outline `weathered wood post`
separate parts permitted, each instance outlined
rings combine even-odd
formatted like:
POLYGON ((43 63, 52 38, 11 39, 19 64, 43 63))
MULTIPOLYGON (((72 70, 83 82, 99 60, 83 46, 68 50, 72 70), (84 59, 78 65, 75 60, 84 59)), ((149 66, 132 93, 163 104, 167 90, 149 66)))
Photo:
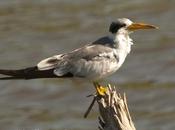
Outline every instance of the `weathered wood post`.
MULTIPOLYGON (((102 130, 136 130, 136 129, 132 120, 129 112, 127 103, 126 96, 125 94, 121 95, 120 93, 116 91, 116 88, 111 86, 112 85, 108 85, 106 88, 105 94, 103 95, 98 94, 98 92, 97 91, 97 95, 95 96, 93 101, 88 109, 88 113, 86 113, 86 117, 92 107, 95 100, 97 101, 99 108, 99 114, 100 112, 99 121, 99 129, 102 130)), ((99 91, 97 89, 95 90, 99 91)))

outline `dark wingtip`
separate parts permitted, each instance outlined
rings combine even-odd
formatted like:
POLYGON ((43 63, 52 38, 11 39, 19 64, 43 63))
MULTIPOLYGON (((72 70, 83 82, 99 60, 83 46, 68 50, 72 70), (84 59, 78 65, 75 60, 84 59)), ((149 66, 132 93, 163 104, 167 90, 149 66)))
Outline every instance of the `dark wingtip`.
POLYGON ((0 80, 13 80, 22 79, 20 77, 1 77, 0 80))

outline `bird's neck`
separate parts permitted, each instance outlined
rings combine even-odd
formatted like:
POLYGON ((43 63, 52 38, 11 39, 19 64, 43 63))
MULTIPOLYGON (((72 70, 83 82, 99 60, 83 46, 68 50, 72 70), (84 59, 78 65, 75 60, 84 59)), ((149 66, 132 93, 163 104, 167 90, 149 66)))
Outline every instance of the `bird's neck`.
POLYGON ((130 53, 131 49, 131 45, 133 45, 133 42, 131 38, 130 38, 128 33, 120 33, 122 32, 114 34, 113 35, 113 39, 116 45, 116 48, 117 50, 125 52, 126 54, 130 53))

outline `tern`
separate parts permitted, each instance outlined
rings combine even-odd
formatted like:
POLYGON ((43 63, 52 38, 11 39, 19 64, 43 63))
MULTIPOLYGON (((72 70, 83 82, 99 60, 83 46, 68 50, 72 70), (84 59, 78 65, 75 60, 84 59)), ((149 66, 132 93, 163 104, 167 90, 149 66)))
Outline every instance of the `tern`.
POLYGON ((35 66, 22 69, 14 70, 4 69, 0 69, 0 74, 5 76, 0 78, 0 80, 28 79, 49 78, 68 78, 75 77, 84 78, 89 80, 93 82, 98 82, 99 79, 102 79, 112 74, 118 70, 122 65, 124 63, 125 59, 130 52, 133 44, 133 40, 129 36, 130 33, 136 30, 143 29, 156 29, 157 27, 153 25, 142 23, 135 23, 130 20, 126 18, 120 18, 115 21, 111 23, 109 29, 110 35, 102 37, 91 43, 67 53, 55 55, 51 57, 45 59, 41 61, 35 66))

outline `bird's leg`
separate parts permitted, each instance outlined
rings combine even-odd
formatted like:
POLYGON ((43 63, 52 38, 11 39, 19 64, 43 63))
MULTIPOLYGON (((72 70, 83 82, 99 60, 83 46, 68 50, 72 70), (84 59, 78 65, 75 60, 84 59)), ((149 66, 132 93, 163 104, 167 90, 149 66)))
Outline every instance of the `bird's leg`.
POLYGON ((88 118, 87 117, 91 110, 95 102, 97 97, 100 96, 104 96, 106 94, 107 88, 107 87, 101 85, 97 82, 93 82, 94 86, 96 90, 96 94, 87 95, 89 96, 87 97, 93 96, 94 96, 94 97, 90 105, 84 115, 84 118, 88 118))
POLYGON ((104 96, 107 90, 107 88, 106 87, 101 85, 96 81, 94 82, 93 83, 97 93, 97 95, 104 96))

